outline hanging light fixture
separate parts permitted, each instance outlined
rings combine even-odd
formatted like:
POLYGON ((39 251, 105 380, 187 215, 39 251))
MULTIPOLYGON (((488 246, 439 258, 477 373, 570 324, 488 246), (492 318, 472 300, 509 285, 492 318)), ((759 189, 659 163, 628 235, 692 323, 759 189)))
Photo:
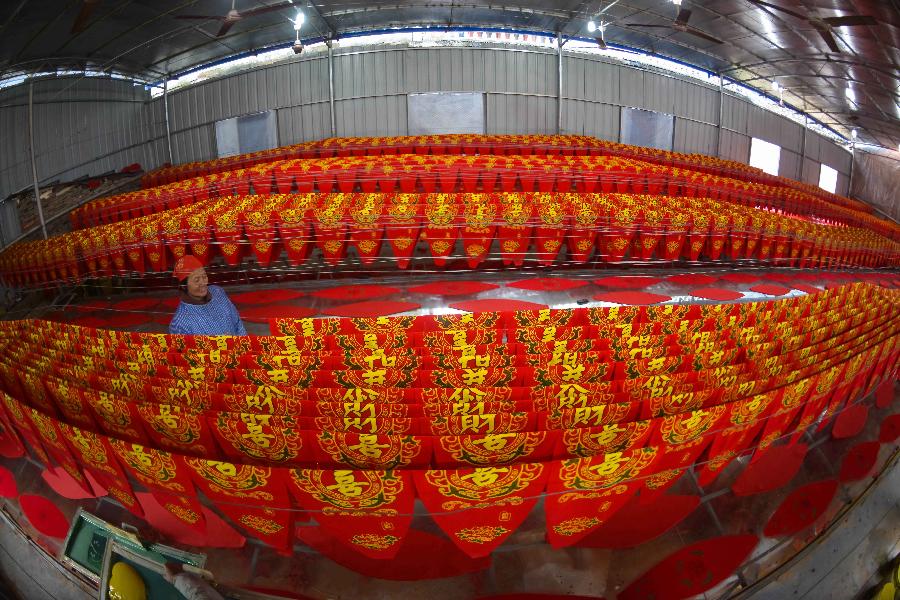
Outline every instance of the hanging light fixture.
POLYGON ((593 33, 597 30, 597 26, 595 22, 596 21, 590 20, 587 25, 587 28, 589 32, 593 33))
POLYGON ((303 12, 298 12, 295 18, 292 22, 296 35, 295 41, 292 46, 292 49, 295 54, 301 54, 303 50, 303 45, 300 38, 300 31, 305 19, 303 12))
POLYGON ((599 29, 600 35, 596 39, 596 41, 601 50, 607 50, 608 48, 605 39, 605 31, 607 24, 602 22, 601 23, 599 29))

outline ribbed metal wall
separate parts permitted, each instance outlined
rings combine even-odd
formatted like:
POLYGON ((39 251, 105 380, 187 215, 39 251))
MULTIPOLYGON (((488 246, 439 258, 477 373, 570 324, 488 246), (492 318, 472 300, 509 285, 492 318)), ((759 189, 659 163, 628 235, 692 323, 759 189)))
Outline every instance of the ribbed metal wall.
MULTIPOLYGON (((148 163, 146 142, 152 135, 146 117, 146 105, 149 95, 144 88, 125 81, 95 78, 61 78, 35 81, 34 86, 34 119, 37 174, 40 180, 71 180, 87 174, 97 174, 117 169, 134 162, 148 163)), ((32 183, 28 137, 28 85, 0 91, 0 199, 32 183)))
MULTIPOLYGON (((549 49, 464 48, 420 48, 388 47, 335 49, 334 80, 337 136, 389 136, 407 134, 407 93, 441 91, 483 91, 486 95, 486 125, 488 133, 555 133, 557 129, 557 54, 549 49)), ((803 134, 801 126, 726 93, 723 101, 721 131, 719 127, 719 89, 698 82, 615 64, 594 56, 566 52, 563 64, 562 132, 619 140, 620 107, 639 107, 675 115, 674 150, 713 155, 744 162, 749 160, 750 138, 758 137, 782 146, 781 174, 816 183, 822 161, 839 171, 838 192, 846 192, 850 163, 850 154, 820 136, 807 131, 805 160, 800 161, 803 134)), ((41 177, 68 177, 114 169, 137 160, 146 168, 155 168, 167 160, 163 99, 148 100, 145 92, 126 83, 107 80, 84 80, 78 86, 55 81, 57 88, 47 89, 57 100, 39 108, 39 173, 41 177)), ((173 152, 175 163, 213 159, 216 155, 214 121, 267 110, 277 111, 280 146, 327 137, 331 134, 327 54, 318 50, 286 62, 198 84, 172 92, 169 97, 173 152)), ((27 97, 27 87, 0 94, 0 197, 29 183, 24 106, 10 106, 27 97)))

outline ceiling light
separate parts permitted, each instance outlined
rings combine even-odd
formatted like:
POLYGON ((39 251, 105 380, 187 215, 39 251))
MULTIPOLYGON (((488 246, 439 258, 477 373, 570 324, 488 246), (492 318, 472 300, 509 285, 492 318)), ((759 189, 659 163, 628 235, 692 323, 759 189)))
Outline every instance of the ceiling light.
POLYGON ((682 0, 672 0, 673 4, 676 6, 681 6, 682 2, 682 0))
POLYGON ((601 50, 609 50, 605 40, 605 33, 606 23, 601 23, 599 29, 600 35, 594 39, 601 50))
POLYGON ((293 26, 296 31, 300 30, 304 22, 305 18, 302 12, 298 12, 293 22, 293 26))
POLYGON ((855 103, 857 102, 857 98, 855 92, 852 87, 849 84, 848 86, 845 93, 846 94, 846 98, 852 102, 855 103))
POLYGON ((596 31, 597 30, 597 26, 595 22, 592 20, 590 21, 589 21, 587 25, 588 31, 592 33, 596 31))
POLYGON ((858 132, 857 129, 853 128, 851 132, 851 138, 854 140, 856 140, 858 136, 858 132))
POLYGON ((774 92, 778 92, 780 88, 780 86, 778 82, 773 80, 772 83, 772 89, 774 92))
POLYGON ((293 52, 298 55, 303 52, 304 47, 300 38, 300 27, 295 26, 296 37, 295 41, 292 46, 293 52))

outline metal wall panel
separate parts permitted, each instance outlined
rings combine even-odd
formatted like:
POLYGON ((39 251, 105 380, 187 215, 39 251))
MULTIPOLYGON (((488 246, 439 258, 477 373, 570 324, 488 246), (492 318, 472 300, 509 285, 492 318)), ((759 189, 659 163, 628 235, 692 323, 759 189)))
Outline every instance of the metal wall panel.
MULTIPOLYGON (((593 71, 593 66, 590 61, 565 55, 563 62, 563 97, 571 99, 588 99, 586 89, 586 70, 593 71)), ((594 74, 592 73, 591 79, 594 80, 594 74)))
POLYGON ((515 134, 553 134, 556 130, 556 101, 552 98, 529 96, 487 94, 487 115, 486 122, 488 134, 510 133, 515 134))
POLYGON ((721 133, 721 144, 720 157, 729 160, 741 162, 746 164, 749 163, 751 137, 722 128, 721 133))
POLYGON ((836 190, 835 193, 842 195, 847 196, 849 192, 849 175, 839 172, 838 174, 836 190))
POLYGON ((336 101, 335 107, 337 131, 337 137, 360 136, 386 136, 405 135, 407 125, 406 110, 406 95, 369 98, 336 101))
POLYGON ((636 69, 624 68, 619 68, 619 104, 623 106, 639 108, 644 106, 643 93, 644 95, 644 88, 643 81, 644 73, 636 69))
MULTIPOLYGON (((34 81, 34 109, 36 166, 39 181, 104 172, 126 166, 118 152, 131 146, 142 145, 147 133, 143 127, 142 110, 148 94, 143 88, 126 81, 98 78, 59 78, 34 81)), ((0 124, 3 134, 0 138, 0 199, 32 183, 29 152, 27 110, 29 85, 25 85, 0 91, 0 124)))
POLYGON ((613 105, 573 100, 566 100, 563 105, 563 134, 585 135, 618 142, 620 136, 619 131, 620 108, 613 105))
MULTIPOLYGON (((484 91, 487 95, 487 130, 491 133, 556 133, 557 55, 549 49, 375 47, 335 49, 335 87, 338 135, 406 135, 406 93, 436 91, 484 91)), ((81 79, 77 85, 63 79, 41 84, 58 97, 59 104, 38 108, 38 163, 41 176, 73 176, 118 168, 131 161, 152 169, 168 160, 162 98, 148 100, 148 92, 125 81, 81 79)), ((285 145, 330 136, 327 57, 320 51, 277 64, 176 90, 170 96, 174 160, 180 162, 213 158, 215 148, 212 124, 217 120, 277 108, 279 143, 285 145)), ((715 153, 719 111, 718 91, 698 83, 609 63, 605 59, 569 53, 563 59, 563 131, 618 140, 620 105, 676 114, 675 145, 677 151, 715 153)), ((727 93, 724 100, 721 157, 746 162, 749 156, 750 134, 783 146, 781 171, 789 176, 802 172, 803 180, 817 182, 819 160, 837 169, 844 179, 849 172, 850 156, 826 139, 808 131, 805 162, 800 166, 802 127, 727 93)), ((30 184, 24 99, 27 86, 0 91, 0 197, 30 184)))
POLYGON ((9 107, 0 109, 0 129, 4 133, 0 138, 0 194, 0 199, 5 198, 10 194, 23 188, 31 181, 28 150, 27 109, 23 107, 9 107))
POLYGON ((793 179, 798 180, 800 176, 800 155, 784 148, 780 151, 779 175, 793 179))
POLYGON ((752 107, 749 103, 726 93, 724 97, 722 111, 722 127, 741 134, 746 134, 748 130, 748 116, 752 107))
POLYGON ((279 140, 282 145, 290 145, 308 141, 330 137, 330 110, 327 102, 311 105, 285 108, 278 111, 279 140))
POLYGON ((709 155, 714 155, 716 151, 716 142, 717 130, 715 126, 705 124, 682 118, 676 117, 675 120, 673 150, 677 152, 694 153, 709 155))
POLYGON ((814 185, 818 185, 820 174, 820 163, 816 160, 808 158, 804 158, 802 176, 801 182, 810 183, 814 185))
MULTIPOLYGON (((316 58, 301 61, 295 61, 233 75, 175 91, 170 94, 170 117, 173 132, 211 123, 220 120, 274 109, 328 100, 327 59, 316 58)), ((164 120, 161 97, 151 103, 158 106, 158 119, 164 120)))
POLYGON ((713 125, 718 124, 719 114, 719 91, 702 85, 673 79, 675 83, 673 87, 674 97, 673 113, 677 116, 713 125))
POLYGON ((776 114, 767 111, 759 107, 751 106, 748 116, 748 128, 747 133, 753 137, 759 138, 794 152, 800 152, 802 143, 802 126, 776 114))
POLYGON ((750 105, 748 112, 747 128, 746 132, 749 136, 765 140, 766 141, 783 147, 781 141, 780 132, 778 127, 773 127, 773 121, 769 118, 771 114, 761 108, 750 105))
POLYGON ((653 73, 646 72, 643 78, 643 93, 642 98, 643 104, 642 108, 658 112, 669 114, 674 114, 675 102, 674 80, 668 77, 653 73))
POLYGON ((851 153, 832 143, 823 143, 820 147, 820 161, 825 164, 836 170, 840 173, 849 174, 851 159, 851 153))
POLYGON ((804 156, 816 161, 820 160, 822 142, 828 143, 820 136, 808 130, 804 156))
POLYGON ((618 67, 595 59, 579 58, 565 58, 563 75, 564 87, 564 96, 571 98, 616 105, 620 104, 620 80, 618 67))

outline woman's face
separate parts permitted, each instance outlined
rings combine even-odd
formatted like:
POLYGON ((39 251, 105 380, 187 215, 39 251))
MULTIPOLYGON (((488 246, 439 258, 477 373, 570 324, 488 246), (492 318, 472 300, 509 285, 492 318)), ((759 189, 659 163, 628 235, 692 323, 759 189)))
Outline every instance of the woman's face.
POLYGON ((207 294, 208 279, 205 269, 201 267, 191 273, 187 278, 187 291, 190 296, 199 299, 205 298, 207 294))

